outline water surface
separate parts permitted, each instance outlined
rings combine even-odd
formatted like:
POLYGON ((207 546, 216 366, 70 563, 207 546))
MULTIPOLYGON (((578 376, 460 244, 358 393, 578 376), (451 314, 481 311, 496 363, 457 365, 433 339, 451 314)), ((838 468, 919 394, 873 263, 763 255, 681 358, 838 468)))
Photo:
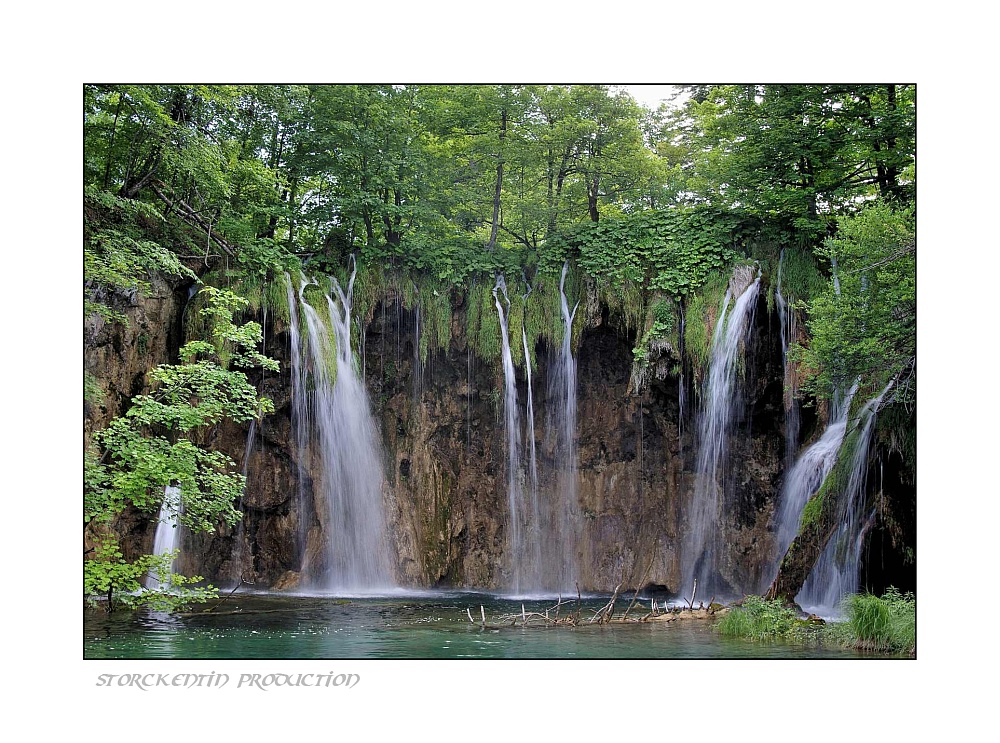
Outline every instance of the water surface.
MULTIPOLYGON (((522 602, 527 612, 542 611, 555 605, 555 599, 513 599, 478 593, 402 593, 388 597, 274 596, 237 593, 211 609, 175 615, 150 612, 110 616, 88 609, 85 618, 84 658, 281 659, 391 658, 396 659, 489 658, 690 658, 858 658, 859 653, 839 648, 753 642, 722 637, 713 628, 714 622, 699 620, 602 626, 585 622, 608 599, 599 597, 584 598, 580 605, 581 626, 486 627, 470 623, 468 613, 479 623, 481 605, 486 612, 488 625, 500 625, 500 615, 520 614, 522 602)), ((642 616, 648 609, 648 600, 645 607, 634 607, 630 616, 642 616)), ((576 612, 576 602, 560 609, 563 615, 576 612)), ((619 602, 617 612, 620 617, 628 602, 619 602)))

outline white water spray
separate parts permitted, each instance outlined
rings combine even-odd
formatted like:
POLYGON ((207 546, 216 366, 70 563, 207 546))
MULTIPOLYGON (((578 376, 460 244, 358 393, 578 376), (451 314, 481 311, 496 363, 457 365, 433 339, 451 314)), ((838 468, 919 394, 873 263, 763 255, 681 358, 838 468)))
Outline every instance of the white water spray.
POLYGON ((502 357, 504 372, 504 425, 507 453, 507 472, 509 547, 508 560, 510 567, 510 586, 515 594, 537 587, 540 567, 539 541, 532 532, 537 529, 537 520, 531 522, 531 510, 524 493, 521 470, 522 453, 520 423, 516 387, 515 370, 511 353, 508 324, 510 304, 505 281, 502 275, 498 275, 493 292, 501 329, 502 357))
POLYGON ((838 525, 795 600, 804 610, 827 617, 840 615, 840 601, 847 595, 858 591, 861 553, 866 533, 875 515, 867 508, 865 495, 870 443, 878 411, 885 396, 893 385, 893 379, 878 396, 868 401, 851 423, 856 432, 848 435, 848 443, 853 439, 853 451, 849 476, 843 495, 845 506, 838 525))
POLYGON ((577 492, 578 471, 576 437, 577 401, 577 369, 571 346, 573 324, 579 302, 570 310, 564 287, 570 265, 565 261, 560 278, 560 305, 564 331, 561 347, 549 378, 548 398, 551 402, 548 436, 554 453, 556 493, 549 501, 546 513, 548 550, 545 555, 546 588, 563 591, 572 591, 578 579, 577 550, 582 528, 582 519, 577 492))
MULTIPOLYGON (((180 528, 179 516, 181 508, 181 492, 179 487, 169 485, 164 488, 164 497, 159 514, 153 545, 153 555, 163 555, 178 549, 180 542, 180 528)), ((147 578, 146 585, 149 590, 169 589, 171 584, 168 576, 166 583, 162 583, 157 576, 151 573, 147 578)), ((172 559, 170 573, 174 572, 174 565, 176 561, 172 559)))
POLYGON ((383 503, 384 477, 381 452, 366 390, 355 366, 351 346, 351 306, 356 268, 354 263, 346 292, 331 278, 332 291, 338 299, 325 295, 329 327, 316 309, 304 299, 305 282, 298 292, 307 327, 309 360, 312 376, 311 408, 313 427, 318 433, 322 480, 316 510, 323 532, 322 549, 318 558, 322 565, 302 565, 308 580, 318 587, 337 592, 372 592, 392 587, 394 582, 383 503))
POLYGON ((737 296, 730 313, 729 306, 734 294, 732 280, 725 296, 713 335, 711 355, 703 396, 704 406, 700 420, 699 451, 697 465, 697 478, 691 514, 687 521, 688 530, 682 553, 682 592, 689 593, 697 578, 699 590, 703 595, 721 596, 728 588, 721 579, 717 563, 720 551, 719 528, 728 471, 728 440, 737 402, 736 381, 739 359, 750 329, 758 295, 760 280, 759 275, 737 296))

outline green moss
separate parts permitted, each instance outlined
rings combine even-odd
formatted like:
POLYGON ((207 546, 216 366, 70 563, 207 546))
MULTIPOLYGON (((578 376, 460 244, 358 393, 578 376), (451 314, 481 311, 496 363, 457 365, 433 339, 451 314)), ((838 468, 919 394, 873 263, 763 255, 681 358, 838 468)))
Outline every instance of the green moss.
POLYGON ((451 336, 452 307, 450 286, 425 276, 418 285, 418 292, 414 301, 419 305, 421 322, 420 343, 419 352, 421 361, 426 362, 429 353, 440 351, 447 353, 450 347, 451 336))
POLYGON ((608 307, 610 321, 616 326, 627 333, 637 334, 645 319, 646 313, 646 307, 645 294, 640 283, 626 279, 619 284, 613 284, 598 278, 597 283, 599 301, 608 307))
MULTIPOLYGON (((305 287, 302 294, 306 302, 314 309, 321 324, 325 326, 329 335, 329 342, 324 360, 331 383, 335 383, 337 374, 337 355, 336 340, 331 329, 332 325, 331 321, 329 304, 326 297, 329 292, 329 282, 323 277, 316 277, 319 285, 310 285, 305 287)), ((309 342, 309 336, 308 332, 302 332, 302 343, 304 352, 310 355, 309 342)), ((306 322, 305 316, 301 319, 306 322)))
POLYGON ((698 291, 687 300, 685 320, 685 350, 698 382, 702 380, 710 358, 713 332, 729 282, 729 273, 714 272, 698 291))
POLYGON ((656 296, 650 303, 644 326, 644 331, 641 338, 633 350, 634 362, 643 368, 649 363, 652 344, 657 341, 666 341, 675 349, 678 343, 678 336, 676 330, 676 315, 672 301, 662 296, 656 296))
POLYGON ((264 301, 268 311, 273 320, 278 320, 286 324, 290 323, 290 311, 284 274, 279 273, 272 276, 270 280, 266 283, 264 301))
POLYGON ((801 300, 807 302, 824 290, 826 282, 812 253, 803 247, 791 247, 786 249, 782 266, 782 291, 786 299, 801 300))
POLYGON ((103 405, 105 397, 104 391, 98 380, 95 376, 85 372, 84 375, 84 401, 91 405, 103 405))
POLYGON ((468 289, 467 314, 467 330, 469 341, 478 357, 488 363, 496 363, 501 355, 501 334, 499 321, 492 293, 493 284, 484 277, 477 277, 468 289))
POLYGON ((900 454, 909 472, 915 476, 916 454, 916 426, 914 409, 908 409, 905 405, 897 403, 889 405, 879 413, 876 423, 876 432, 877 440, 890 451, 896 452, 900 454))
POLYGON ((802 512, 800 524, 800 534, 817 522, 822 512, 824 500, 824 495, 822 487, 807 503, 802 512))

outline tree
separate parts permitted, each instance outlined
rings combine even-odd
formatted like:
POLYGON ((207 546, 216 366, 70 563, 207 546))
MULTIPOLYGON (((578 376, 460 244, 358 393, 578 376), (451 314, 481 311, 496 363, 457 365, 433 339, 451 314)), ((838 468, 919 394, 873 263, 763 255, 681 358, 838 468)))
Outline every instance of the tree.
POLYGON ((877 201, 855 215, 839 218, 837 237, 828 239, 818 252, 835 264, 834 279, 810 305, 809 346, 800 351, 806 369, 812 370, 808 386, 823 395, 834 389, 847 390, 856 380, 884 382, 895 376, 899 381, 898 390, 915 372, 915 344, 916 312, 915 289, 915 227, 913 209, 877 201))
MULTIPOLYGON (((181 364, 160 366, 149 373, 154 386, 151 393, 134 397, 130 408, 95 437, 105 451, 87 453, 85 475, 84 526, 97 536, 95 549, 85 564, 85 591, 89 597, 106 596, 109 610, 115 607, 115 596, 127 606, 204 598, 212 592, 177 590, 172 598, 161 590, 125 597, 137 590, 136 582, 151 569, 160 573, 169 568, 169 560, 151 555, 126 564, 116 538, 102 531, 129 507, 151 515, 162 510, 166 486, 179 487, 180 497, 177 503, 166 502, 166 511, 175 510, 180 523, 195 531, 213 531, 219 521, 232 525, 241 517, 235 505, 245 486, 245 478, 235 471, 235 463, 225 454, 205 448, 200 439, 207 429, 226 419, 241 423, 274 410, 270 400, 260 397, 242 370, 258 366, 276 372, 279 364, 255 350, 263 334, 258 323, 234 324, 234 314, 245 307, 248 301, 230 292, 206 286, 201 289, 208 301, 200 313, 210 321, 212 341, 192 340, 181 349, 181 364)), ((175 588, 186 582, 180 578, 173 582, 175 588)))
POLYGON ((904 195, 907 190, 899 180, 913 160, 914 104, 911 86, 768 85, 715 86, 690 100, 687 107, 697 175, 688 182, 701 198, 727 208, 744 210, 771 221, 783 221, 810 240, 823 239, 835 215, 850 210, 858 199, 904 195))

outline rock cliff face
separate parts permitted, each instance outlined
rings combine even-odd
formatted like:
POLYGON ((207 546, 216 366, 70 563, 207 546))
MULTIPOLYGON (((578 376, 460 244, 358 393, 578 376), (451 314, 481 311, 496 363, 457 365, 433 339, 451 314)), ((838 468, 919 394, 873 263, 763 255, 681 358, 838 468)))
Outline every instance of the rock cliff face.
MULTIPOLYGON (((500 370, 482 362, 468 349, 461 305, 453 313, 449 351, 430 354, 425 363, 415 362, 415 318, 387 298, 387 312, 377 308, 366 330, 363 361, 367 387, 383 440, 387 487, 384 495, 402 586, 503 589, 507 575, 506 482, 500 370)), ((676 350, 662 348, 649 386, 639 395, 629 394, 633 340, 608 322, 606 309, 593 308, 578 346, 578 495, 582 521, 576 559, 581 591, 612 590, 618 583, 655 585, 676 592, 680 581, 680 547, 694 486, 697 427, 694 385, 688 374, 685 420, 679 421, 679 377, 664 370, 677 368, 676 350)), ((253 379, 275 403, 275 411, 256 430, 247 467, 248 487, 242 502, 243 524, 208 535, 185 535, 180 570, 205 576, 217 585, 231 585, 240 578, 258 588, 291 588, 299 585, 303 554, 317 555, 322 534, 313 497, 321 477, 316 452, 297 452, 292 421, 290 344, 287 326, 268 320, 266 352, 281 362, 281 372, 253 379)), ((731 446, 731 477, 725 484, 723 577, 735 594, 765 590, 773 562, 771 521, 781 483, 784 454, 782 364, 777 318, 768 314, 762 292, 740 386, 742 397, 731 446)), ((186 289, 159 283, 151 296, 138 302, 129 329, 88 328, 86 369, 101 381, 108 402, 89 411, 84 422, 88 434, 122 411, 126 400, 144 389, 144 370, 177 359, 186 289)), ((552 451, 545 446, 547 378, 558 350, 539 345, 533 377, 535 423, 542 494, 552 489, 552 451)), ((116 525, 129 558, 151 549, 155 515, 132 513, 116 525)), ((248 428, 226 423, 211 431, 206 442, 242 464, 248 440, 248 428)), ((526 400, 526 380, 518 373, 518 399, 526 400)), ((810 437, 816 420, 805 417, 803 439, 810 437)))
MULTIPOLYGON (((423 365, 415 361, 415 318, 389 300, 388 311, 376 310, 366 332, 364 367, 367 385, 383 439, 387 488, 385 502, 398 558, 398 579, 402 585, 503 588, 508 574, 506 469, 499 370, 478 360, 467 346, 461 306, 454 311, 449 352, 432 354, 423 365)), ((583 519, 575 558, 581 590, 610 590, 620 582, 652 584, 675 590, 680 580, 679 548, 692 490, 697 425, 692 416, 679 433, 678 377, 665 374, 640 395, 629 395, 633 342, 597 313, 583 332, 578 352, 578 497, 583 519)), ((259 427, 248 467, 248 490, 243 502, 245 545, 240 554, 240 530, 190 540, 187 569, 223 582, 240 575, 260 586, 296 587, 301 560, 296 548, 297 533, 307 534, 306 552, 316 554, 321 537, 312 487, 322 476, 311 463, 320 460, 314 451, 304 454, 303 500, 299 500, 297 453, 291 421, 289 340, 286 327, 270 327, 268 353, 282 362, 282 374, 263 379, 263 389, 275 402, 276 412, 259 427)), ((748 357, 742 410, 733 444, 734 479, 727 488, 725 577, 732 586, 758 588, 770 544, 769 525, 783 457, 781 384, 779 340, 762 305, 748 357)), ((541 494, 552 492, 555 468, 544 435, 549 406, 547 381, 557 350, 539 346, 533 384, 541 494)), ((247 429, 226 425, 218 430, 212 443, 242 462, 247 439, 247 429)), ((518 399, 526 400, 526 379, 518 373, 518 399)), ((662 351, 668 367, 676 364, 672 349, 662 351)))
MULTIPOLYGON (((124 293, 102 298, 128 320, 126 324, 108 322, 96 314, 86 318, 84 329, 84 362, 85 384, 84 419, 84 448, 91 445, 94 434, 127 410, 133 397, 148 390, 147 372, 160 364, 173 363, 183 342, 183 313, 190 282, 173 281, 155 275, 151 280, 149 290, 144 293, 124 293)), ((128 511, 112 527, 124 537, 122 543, 126 559, 132 559, 151 550, 155 525, 149 530, 150 517, 128 511)), ((85 532, 85 549, 92 547, 93 532, 85 532)))

